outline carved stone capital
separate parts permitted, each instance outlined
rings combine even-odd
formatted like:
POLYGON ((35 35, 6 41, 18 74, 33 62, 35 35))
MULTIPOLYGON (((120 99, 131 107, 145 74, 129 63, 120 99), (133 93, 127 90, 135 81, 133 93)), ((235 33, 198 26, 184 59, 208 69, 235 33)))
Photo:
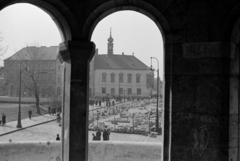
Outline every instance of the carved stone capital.
POLYGON ((92 42, 73 41, 72 41, 67 41, 60 44, 59 47, 58 57, 61 63, 65 62, 69 63, 73 61, 74 60, 86 62, 93 57, 95 50, 95 44, 92 42))

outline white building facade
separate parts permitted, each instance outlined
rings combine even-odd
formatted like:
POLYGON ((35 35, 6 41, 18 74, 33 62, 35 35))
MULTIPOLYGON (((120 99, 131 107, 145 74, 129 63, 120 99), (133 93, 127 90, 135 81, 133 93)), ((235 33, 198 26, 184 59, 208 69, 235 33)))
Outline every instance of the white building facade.
POLYGON ((89 94, 91 98, 98 97, 113 97, 117 96, 126 97, 150 97, 152 89, 150 83, 153 79, 153 75, 149 67, 142 62, 133 55, 113 54, 113 39, 110 33, 110 37, 108 39, 108 54, 98 54, 98 50, 96 48, 96 53, 92 60, 90 64, 90 89, 89 94))

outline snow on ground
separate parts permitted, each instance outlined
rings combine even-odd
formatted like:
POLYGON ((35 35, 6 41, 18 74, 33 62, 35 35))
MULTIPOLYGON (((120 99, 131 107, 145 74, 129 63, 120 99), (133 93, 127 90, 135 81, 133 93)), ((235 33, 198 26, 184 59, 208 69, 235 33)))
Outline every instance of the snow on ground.
MULTIPOLYGON (((55 121, 29 128, 13 133, 3 136, 0 137, 0 142, 4 142, 27 141, 48 141, 55 140, 56 138, 56 134, 60 134, 60 139, 61 137, 61 128, 55 121)), ((111 132, 110 136, 110 140, 113 141, 120 141, 139 142, 157 142, 161 143, 162 138, 161 136, 157 136, 157 138, 153 138, 146 136, 133 134, 115 133, 111 132)), ((88 133, 89 141, 93 140, 92 139, 92 133, 96 134, 96 131, 89 131, 88 133)), ((0 128, 6 128, 4 127, 0 126, 2 127, 0 128)))
MULTIPOLYGON (((162 141, 162 136, 159 136, 159 135, 155 138, 150 137, 141 135, 132 134, 116 133, 111 132, 110 135, 110 141, 119 141, 136 142, 153 142, 157 143, 155 142, 161 143, 162 141)), ((96 134, 96 131, 89 131, 89 140, 92 140, 92 134, 96 134)))

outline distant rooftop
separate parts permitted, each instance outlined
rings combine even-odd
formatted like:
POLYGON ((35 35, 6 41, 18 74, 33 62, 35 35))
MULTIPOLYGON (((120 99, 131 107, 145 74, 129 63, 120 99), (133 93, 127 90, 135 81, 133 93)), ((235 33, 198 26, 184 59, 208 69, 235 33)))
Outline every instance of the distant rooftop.
POLYGON ((124 69, 141 70, 149 70, 149 67, 142 62, 133 55, 106 55, 108 54, 98 55, 96 53, 94 63, 94 68, 97 69, 124 69))
POLYGON ((59 46, 49 46, 51 47, 42 46, 38 47, 34 46, 28 46, 23 48, 10 57, 4 60, 4 61, 7 60, 55 60, 57 59, 58 51, 57 53, 58 47, 59 46))

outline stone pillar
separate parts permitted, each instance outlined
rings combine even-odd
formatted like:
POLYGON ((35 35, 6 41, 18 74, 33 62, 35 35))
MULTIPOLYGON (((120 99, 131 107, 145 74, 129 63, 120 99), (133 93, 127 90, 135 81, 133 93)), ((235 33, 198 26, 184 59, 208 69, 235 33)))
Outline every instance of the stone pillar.
POLYGON ((229 161, 235 161, 239 160, 240 149, 239 148, 240 143, 239 136, 240 133, 239 128, 240 130, 239 123, 240 119, 239 107, 239 101, 240 97, 239 92, 240 91, 239 84, 239 45, 237 44, 233 44, 232 42, 231 49, 232 47, 231 57, 230 76, 230 107, 229 130, 229 161))
MULTIPOLYGON (((172 88, 170 92, 172 93, 172 108, 167 112, 171 112, 170 122, 165 129, 171 131, 171 135, 168 139, 170 143, 170 161, 184 161, 189 160, 193 161, 208 160, 212 160, 225 161, 229 159, 229 104, 230 88, 229 84, 231 43, 209 42, 177 44, 173 44, 172 71, 172 88)), ((165 154, 169 154, 167 151, 165 154)))
POLYGON ((62 63, 64 62, 64 71, 63 69, 64 77, 63 75, 65 85, 63 85, 64 89, 63 100, 64 104, 63 109, 62 138, 62 157, 64 161, 87 161, 88 141, 88 92, 89 87, 88 83, 89 77, 89 67, 90 61, 94 53, 95 47, 94 43, 90 42, 78 42, 68 41, 63 43, 59 47, 59 58, 62 63))

